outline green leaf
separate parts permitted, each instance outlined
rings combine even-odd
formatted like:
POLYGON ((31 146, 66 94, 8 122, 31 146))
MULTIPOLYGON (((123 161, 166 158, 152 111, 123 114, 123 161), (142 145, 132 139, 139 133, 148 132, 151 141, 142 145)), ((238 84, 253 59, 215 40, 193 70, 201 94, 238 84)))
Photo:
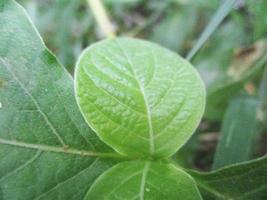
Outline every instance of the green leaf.
POLYGON ((83 49, 83 46, 96 40, 93 35, 93 19, 90 13, 86 12, 86 0, 77 0, 73 1, 63 0, 55 0, 47 2, 32 1, 26 0, 16 0, 24 7, 34 23, 40 33, 48 48, 56 55, 58 59, 70 73, 73 73, 75 65, 76 60, 83 49))
POLYGON ((213 169, 215 169, 228 165, 249 160, 251 153, 252 148, 253 140, 259 131, 258 122, 256 116, 256 109, 258 104, 257 100, 249 98, 243 98, 232 101, 228 108, 225 116, 223 122, 220 141, 217 148, 215 156, 215 160, 213 165, 213 169))
POLYGON ((189 60, 191 60, 193 57, 203 45, 209 38, 212 34, 217 28, 223 20, 229 13, 232 9, 233 5, 235 4, 237 0, 225 0, 214 15, 209 23, 203 32, 194 46, 190 52, 188 53, 187 58, 189 60))
POLYGON ((203 84, 197 73, 189 63, 172 52, 152 43, 136 39, 122 38, 117 39, 110 39, 102 41, 93 45, 84 51, 77 65, 75 75, 76 93, 76 97, 81 110, 88 123, 97 133, 102 140, 121 153, 133 156, 141 156, 164 157, 170 156, 180 148, 188 139, 196 128, 203 113, 205 101, 205 92, 203 84))
POLYGON ((93 200, 111 199, 109 200, 117 199, 156 200, 154 199, 175 200, 198 200, 202 199, 194 181, 188 174, 170 164, 165 164, 150 162, 138 161, 140 162, 124 162, 117 165, 107 171, 98 178, 86 195, 85 200, 95 199, 93 200))
POLYGON ((260 158, 252 161, 223 168, 219 170, 208 173, 202 173, 194 171, 188 171, 196 181, 199 187, 203 189, 205 192, 209 193, 218 199, 253 200, 263 200, 267 199, 267 156, 260 158))
POLYGON ((58 63, 56 59, 47 49, 28 17, 23 8, 13 1, 9 0, 0 0, 0 106, 0 199, 5 200, 54 199, 82 199, 93 181, 106 169, 113 165, 110 161, 97 158, 113 156, 113 153, 98 153, 98 151, 110 151, 97 137, 88 126, 79 112, 75 100, 73 90, 73 81, 70 75, 58 63))

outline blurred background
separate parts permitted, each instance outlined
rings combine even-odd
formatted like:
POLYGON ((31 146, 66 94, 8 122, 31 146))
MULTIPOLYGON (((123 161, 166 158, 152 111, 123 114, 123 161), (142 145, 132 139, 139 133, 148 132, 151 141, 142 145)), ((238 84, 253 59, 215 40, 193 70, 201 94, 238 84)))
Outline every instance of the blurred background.
MULTIPOLYGON (((191 60, 193 64, 202 76, 207 88, 207 104, 204 118, 196 132, 189 142, 174 156, 175 161, 184 166, 205 171, 248 160, 267 154, 267 52, 267 0, 236 0, 233 8, 204 45, 191 60)), ((159 44, 176 52, 184 57, 190 52, 211 20, 216 20, 215 14, 222 6, 225 0, 102 0, 113 27, 114 32, 118 35, 142 38, 159 44)), ((26 9, 48 47, 58 58, 72 75, 75 63, 79 55, 84 48, 104 37, 86 0, 18 0, 26 9)))

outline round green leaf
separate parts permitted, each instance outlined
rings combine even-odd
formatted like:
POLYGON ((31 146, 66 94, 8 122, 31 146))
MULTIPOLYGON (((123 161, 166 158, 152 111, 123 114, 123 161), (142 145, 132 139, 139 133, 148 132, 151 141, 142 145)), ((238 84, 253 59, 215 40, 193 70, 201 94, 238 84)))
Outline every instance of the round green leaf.
POLYGON ((139 156, 166 157, 171 155, 177 151, 190 137, 199 123, 204 110, 205 100, 205 91, 204 86, 198 74, 191 64, 176 54, 155 44, 138 39, 122 38, 114 38, 105 40, 97 43, 86 49, 81 56, 76 67, 75 77, 76 97, 81 110, 85 118, 89 124, 96 132, 101 139, 120 153, 133 156, 139 156))
POLYGON ((124 162, 117 165, 108 170, 98 178, 86 195, 85 200, 102 200, 104 199, 115 200, 123 199, 142 200, 201 200, 202 199, 193 178, 182 170, 177 168, 170 164, 164 164, 153 162, 146 162, 140 161, 138 162, 124 162))

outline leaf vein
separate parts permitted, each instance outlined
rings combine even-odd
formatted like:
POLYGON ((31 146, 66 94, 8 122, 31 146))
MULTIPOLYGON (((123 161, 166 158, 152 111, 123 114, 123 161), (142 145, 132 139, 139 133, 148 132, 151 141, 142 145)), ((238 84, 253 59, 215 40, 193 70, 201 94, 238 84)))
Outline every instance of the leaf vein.
POLYGON ((153 155, 155 151, 154 136, 154 134, 152 122, 151 113, 147 98, 145 94, 144 88, 140 84, 135 71, 132 63, 127 52, 123 49, 118 41, 119 40, 115 40, 118 46, 121 50, 122 52, 125 56, 130 66, 132 72, 140 89, 141 93, 142 94, 145 106, 147 115, 147 119, 149 131, 149 150, 151 155, 153 155))
POLYGON ((150 162, 147 162, 144 167, 142 174, 140 188, 140 192, 139 194, 140 200, 144 200, 144 196, 145 190, 146 179, 150 166, 150 162))
POLYGON ((91 167, 100 159, 98 158, 94 160, 93 163, 92 163, 84 169, 80 171, 72 176, 67 178, 67 179, 62 182, 57 183, 56 185, 46 191, 42 193, 38 196, 33 199, 36 200, 41 198, 48 194, 50 192, 56 189, 70 180, 78 176, 84 172, 85 171, 91 168, 91 167))
POLYGON ((12 140, 1 139, 0 137, 0 144, 14 146, 29 149, 34 149, 48 152, 61 153, 76 155, 83 156, 87 156, 113 158, 124 158, 124 156, 114 153, 97 152, 80 150, 75 149, 71 148, 58 147, 45 145, 35 144, 20 142, 12 140))
POLYGON ((23 169, 29 165, 33 162, 40 156, 42 151, 38 150, 32 157, 18 167, 13 170, 4 176, 0 178, 0 182, 1 182, 5 179, 13 175, 19 171, 23 169))
POLYGON ((4 65, 9 73, 12 75, 15 80, 26 93, 28 94, 35 106, 42 116, 46 123, 50 128, 57 138, 62 145, 63 146, 67 146, 53 125, 50 121, 48 117, 42 110, 40 106, 34 97, 28 90, 24 85, 19 79, 16 75, 7 65, 4 65))
POLYGON ((131 107, 127 104, 118 99, 116 96, 112 95, 113 94, 109 92, 103 88, 99 86, 97 86, 95 82, 91 79, 90 78, 87 70, 83 68, 85 71, 85 72, 90 80, 93 82, 96 87, 103 91, 106 95, 110 97, 123 106, 128 108, 139 115, 145 116, 145 117, 147 116, 143 113, 131 107))

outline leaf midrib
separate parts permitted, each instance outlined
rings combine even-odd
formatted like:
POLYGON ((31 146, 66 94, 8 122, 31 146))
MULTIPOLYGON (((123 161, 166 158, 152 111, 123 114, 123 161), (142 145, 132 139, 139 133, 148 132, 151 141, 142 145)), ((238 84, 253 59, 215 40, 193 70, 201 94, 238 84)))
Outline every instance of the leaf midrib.
POLYGON ((140 192, 139 194, 140 200, 144 200, 145 187, 146 183, 146 179, 150 166, 151 163, 149 162, 147 162, 144 167, 143 171, 142 172, 142 176, 140 186, 140 192))
POLYGON ((117 41, 117 44, 120 49, 125 56, 133 74, 139 87, 141 93, 143 97, 144 102, 146 111, 148 125, 149 131, 149 150, 151 157, 155 152, 155 144, 154 133, 152 121, 150 108, 148 102, 147 98, 145 94, 144 88, 140 83, 138 79, 132 63, 129 57, 127 52, 121 47, 120 43, 116 40, 114 41, 117 41))
POLYGON ((91 151, 79 150, 74 148, 62 147, 53 146, 37 144, 21 142, 13 140, 9 140, 0 138, 0 144, 5 145, 13 146, 18 147, 29 149, 33 149, 42 151, 49 152, 59 153, 76 155, 83 156, 95 157, 110 158, 126 158, 125 156, 117 154, 118 153, 100 152, 91 151))

